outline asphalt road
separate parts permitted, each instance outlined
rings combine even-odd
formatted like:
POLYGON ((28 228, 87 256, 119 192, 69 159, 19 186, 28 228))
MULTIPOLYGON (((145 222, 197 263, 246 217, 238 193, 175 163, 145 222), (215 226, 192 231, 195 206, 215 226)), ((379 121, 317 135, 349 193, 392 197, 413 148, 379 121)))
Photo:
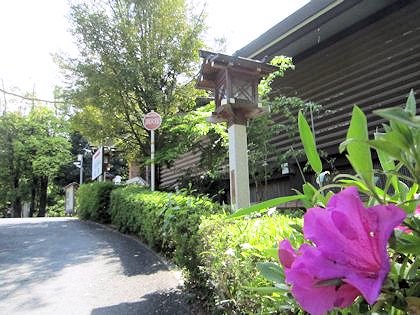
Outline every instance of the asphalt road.
POLYGON ((84 222, 71 218, 33 218, 29 219, 0 219, 0 314, 58 314, 93 315, 116 314, 192 314, 185 296, 179 288, 181 281, 180 273, 169 268, 165 262, 143 245, 135 240, 97 224, 84 222))

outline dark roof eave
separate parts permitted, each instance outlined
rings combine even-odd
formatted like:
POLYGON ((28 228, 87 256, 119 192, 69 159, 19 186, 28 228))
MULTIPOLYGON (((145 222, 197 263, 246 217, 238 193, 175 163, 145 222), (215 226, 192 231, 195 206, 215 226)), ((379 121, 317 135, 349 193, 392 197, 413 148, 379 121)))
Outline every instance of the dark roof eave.
POLYGON ((285 54, 292 57, 309 48, 308 44, 312 42, 312 45, 319 44, 315 38, 317 34, 324 40, 360 21, 380 10, 394 3, 398 3, 398 0, 383 0, 379 1, 359 0, 313 0, 306 5, 273 27, 256 39, 241 49, 235 52, 234 56, 241 56, 249 58, 262 58, 262 56, 272 57, 276 54, 285 54), (320 29, 321 33, 313 32, 320 29))
POLYGON ((234 53, 233 56, 239 56, 250 57, 258 50, 268 45, 279 38, 279 34, 285 34, 289 31, 303 26, 302 24, 306 21, 320 12, 330 9, 331 6, 335 6, 344 1, 342 0, 320 0, 318 1, 311 1, 301 8, 281 21, 270 29, 248 44, 234 53))

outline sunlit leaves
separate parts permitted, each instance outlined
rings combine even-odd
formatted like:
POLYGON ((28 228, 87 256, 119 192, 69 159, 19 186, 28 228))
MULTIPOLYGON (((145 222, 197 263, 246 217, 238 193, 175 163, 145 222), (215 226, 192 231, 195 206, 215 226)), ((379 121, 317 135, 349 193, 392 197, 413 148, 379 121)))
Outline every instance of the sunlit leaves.
POLYGON ((355 106, 353 109, 352 116, 346 138, 347 140, 351 139, 352 141, 347 144, 348 159, 354 169, 357 173, 366 183, 369 187, 373 187, 373 167, 370 149, 369 145, 367 144, 368 138, 367 120, 366 117, 359 107, 355 106))
POLYGON ((322 163, 316 148, 315 138, 311 131, 311 129, 309 125, 301 112, 299 112, 298 117, 298 124, 300 136, 309 163, 314 171, 318 174, 322 171, 322 163))

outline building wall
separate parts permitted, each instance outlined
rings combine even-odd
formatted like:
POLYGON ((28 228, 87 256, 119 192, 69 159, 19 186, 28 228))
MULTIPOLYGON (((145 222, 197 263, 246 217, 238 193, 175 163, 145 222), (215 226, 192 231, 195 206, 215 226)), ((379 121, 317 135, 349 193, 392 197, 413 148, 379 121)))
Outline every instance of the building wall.
MULTIPOLYGON (((371 112, 376 109, 403 105, 411 88, 420 95, 420 1, 414 1, 394 12, 385 11, 356 25, 319 46, 315 45, 311 50, 294 57, 296 69, 274 83, 273 89, 275 93, 298 97, 321 104, 327 113, 315 119, 316 139, 319 147, 332 156, 337 156, 339 144, 344 140, 353 107, 356 103, 364 111, 368 118, 369 131, 372 132, 385 121, 371 112)), ((266 198, 271 198, 292 193, 290 188, 301 188, 302 180, 295 166, 291 164, 292 173, 288 175, 275 174, 274 178, 268 185, 266 198)), ((175 183, 178 175, 195 164, 200 152, 190 152, 176 161, 174 169, 162 170, 162 182, 175 183)), ((271 140, 276 148, 273 156, 295 144, 297 149, 301 146, 298 138, 290 138, 285 135, 281 135, 271 140)), ((348 168, 343 159, 339 158, 342 169, 348 168)), ((283 122, 280 115, 274 118, 276 123, 283 122)), ((255 189, 251 187, 251 198, 255 199, 255 189)), ((312 174, 307 174, 310 179, 312 174)))

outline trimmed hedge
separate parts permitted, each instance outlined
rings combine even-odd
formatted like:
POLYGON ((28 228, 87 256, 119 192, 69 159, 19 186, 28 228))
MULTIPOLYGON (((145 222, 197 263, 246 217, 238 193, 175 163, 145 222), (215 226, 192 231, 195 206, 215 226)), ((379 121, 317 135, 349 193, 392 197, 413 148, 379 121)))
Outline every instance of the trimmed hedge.
POLYGON ((197 277, 201 279, 199 249, 200 242, 198 231, 202 218, 209 215, 223 212, 222 207, 214 203, 209 198, 188 196, 184 194, 178 194, 162 192, 153 192, 133 186, 128 186, 112 192, 110 211, 112 222, 118 229, 124 232, 134 233, 146 241, 149 246, 163 253, 181 267, 188 271, 189 280, 193 282, 197 277))
POLYGON ((109 211, 110 203, 110 198, 111 192, 116 186, 112 183, 108 182, 101 182, 97 183, 82 184, 79 188, 77 192, 77 212, 80 218, 86 220, 91 220, 103 223, 110 223, 111 219, 109 211))
POLYGON ((79 214, 82 218, 105 222, 110 222, 123 232, 136 234, 152 248, 164 254, 185 271, 187 284, 194 287, 194 291, 213 313, 234 314, 248 314, 279 313, 281 300, 273 299, 255 292, 250 287, 272 286, 258 274, 256 264, 260 261, 267 261, 267 256, 271 257, 272 261, 277 261, 277 244, 280 239, 289 238, 295 246, 303 241, 299 233, 295 233, 291 225, 302 225, 301 219, 283 215, 265 216, 250 219, 244 218, 226 222, 223 208, 204 197, 194 197, 176 193, 154 192, 135 186, 116 187, 107 183, 94 183, 81 186, 79 190, 79 214))

